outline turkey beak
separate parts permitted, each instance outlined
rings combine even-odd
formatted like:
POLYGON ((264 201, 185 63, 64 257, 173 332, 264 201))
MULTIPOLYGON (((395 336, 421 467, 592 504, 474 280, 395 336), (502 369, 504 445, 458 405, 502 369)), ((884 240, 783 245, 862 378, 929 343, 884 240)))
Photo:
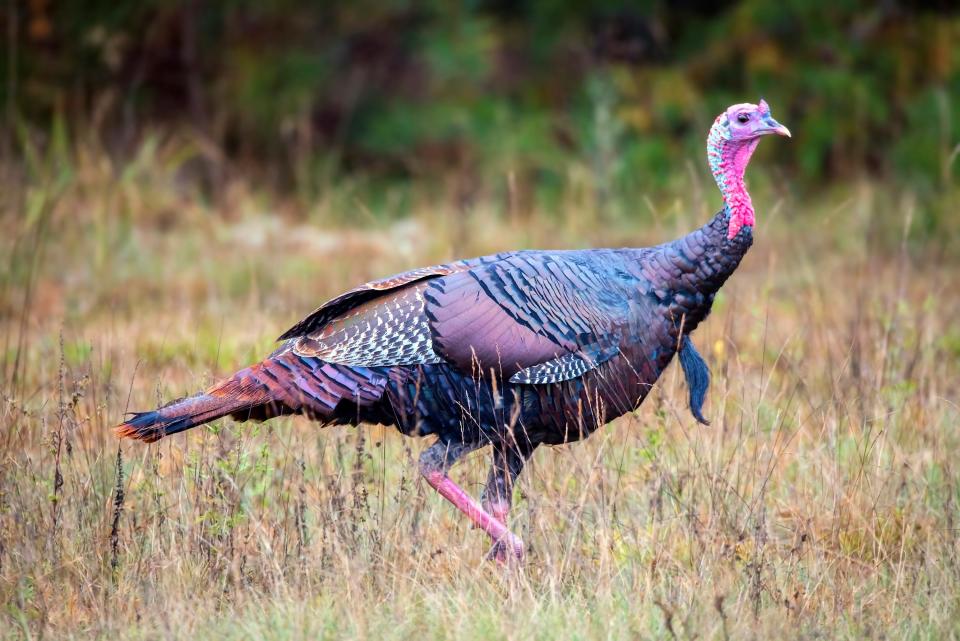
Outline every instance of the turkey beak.
POLYGON ((788 128, 781 124, 768 115, 764 120, 766 126, 764 133, 771 133, 790 138, 791 134, 788 128))

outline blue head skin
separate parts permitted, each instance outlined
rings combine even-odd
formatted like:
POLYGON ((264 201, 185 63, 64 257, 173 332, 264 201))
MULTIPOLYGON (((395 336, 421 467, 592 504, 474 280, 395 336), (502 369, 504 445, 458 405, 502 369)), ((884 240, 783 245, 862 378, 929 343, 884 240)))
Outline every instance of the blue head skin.
POLYGON ((747 103, 734 105, 728 108, 725 113, 729 134, 728 140, 735 141, 748 141, 764 135, 774 134, 787 137, 792 137, 789 129, 779 123, 771 116, 770 108, 762 98, 758 105, 747 103))

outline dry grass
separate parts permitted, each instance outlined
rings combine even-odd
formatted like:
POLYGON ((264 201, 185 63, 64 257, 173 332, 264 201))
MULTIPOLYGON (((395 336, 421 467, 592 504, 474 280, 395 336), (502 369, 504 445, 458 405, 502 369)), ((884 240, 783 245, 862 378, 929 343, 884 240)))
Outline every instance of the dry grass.
MULTIPOLYGON (((115 441, 109 428, 129 409, 143 409, 190 392, 268 352, 275 336, 322 300, 357 282, 419 264, 513 247, 646 244, 672 237, 710 214, 700 198, 645 204, 635 219, 600 224, 575 173, 563 212, 503 219, 496 205, 480 205, 470 214, 423 201, 409 221, 393 226, 366 210, 361 199, 333 196, 296 215, 237 184, 219 208, 208 208, 177 187, 174 151, 155 148, 118 175, 100 156, 77 157, 64 178, 41 162, 25 177, 10 180, 0 258, 9 271, 0 290, 4 384, 0 432, 0 635, 12 638, 611 638, 938 638, 960 634, 958 408, 960 264, 920 248, 874 250, 866 239, 903 224, 905 205, 866 185, 850 197, 823 196, 815 205, 763 192, 757 245, 720 297, 713 316, 695 336, 714 373, 707 409, 714 426, 698 427, 685 409, 685 389, 674 366, 642 408, 577 445, 539 450, 519 485, 514 525, 532 548, 523 573, 508 575, 482 560, 488 541, 416 478, 414 460, 424 444, 379 428, 322 430, 300 418, 247 426, 226 421, 151 445, 115 441), (330 226, 347 206, 358 216, 352 228, 330 226)), ((485 477, 486 454, 477 454, 454 472, 475 493, 485 477)))

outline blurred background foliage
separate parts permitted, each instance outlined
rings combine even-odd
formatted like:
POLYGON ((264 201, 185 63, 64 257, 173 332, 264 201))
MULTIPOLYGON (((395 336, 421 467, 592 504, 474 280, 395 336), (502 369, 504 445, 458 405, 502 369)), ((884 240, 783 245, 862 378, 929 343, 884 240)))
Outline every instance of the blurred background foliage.
POLYGON ((134 158, 149 135, 182 136, 191 147, 180 177, 215 199, 232 175, 254 176, 265 187, 309 200, 340 180, 359 180, 375 209, 377 194, 416 185, 419 190, 444 189, 462 204, 484 195, 511 208, 548 207, 562 197, 573 170, 586 173, 601 207, 620 212, 647 195, 689 188, 689 158, 700 158, 709 122, 728 104, 765 97, 796 136, 791 145, 770 145, 777 171, 789 172, 790 184, 804 190, 867 178, 910 189, 920 205, 919 227, 934 233, 954 209, 960 132, 960 16, 951 3, 863 2, 852 0, 801 0, 724 2, 524 1, 360 0, 349 2, 214 0, 9 1, 0 20, 7 36, 0 82, 6 121, 3 152, 8 159, 24 155, 23 139, 50 140, 57 120, 76 138, 93 139, 115 159, 134 158))

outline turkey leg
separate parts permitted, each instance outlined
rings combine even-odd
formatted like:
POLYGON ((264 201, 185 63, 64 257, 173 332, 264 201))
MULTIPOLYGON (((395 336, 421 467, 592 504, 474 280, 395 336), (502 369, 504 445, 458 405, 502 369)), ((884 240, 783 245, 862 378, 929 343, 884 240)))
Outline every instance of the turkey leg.
POLYGON ((447 475, 447 471, 459 458, 478 447, 464 444, 437 442, 422 453, 419 460, 419 470, 426 480, 436 491, 470 519, 476 526, 482 529, 499 545, 502 541, 518 560, 523 557, 523 542, 512 533, 502 521, 489 513, 452 480, 447 475))
MULTIPOLYGON (((512 505, 513 484, 537 445, 524 446, 499 444, 494 446, 493 461, 482 497, 482 504, 485 510, 502 523, 507 524, 507 518, 512 505)), ((502 564, 509 562, 511 549, 504 540, 496 540, 488 555, 488 559, 493 559, 502 564)), ((518 559, 522 557, 523 549, 519 554, 513 553, 518 559)))

